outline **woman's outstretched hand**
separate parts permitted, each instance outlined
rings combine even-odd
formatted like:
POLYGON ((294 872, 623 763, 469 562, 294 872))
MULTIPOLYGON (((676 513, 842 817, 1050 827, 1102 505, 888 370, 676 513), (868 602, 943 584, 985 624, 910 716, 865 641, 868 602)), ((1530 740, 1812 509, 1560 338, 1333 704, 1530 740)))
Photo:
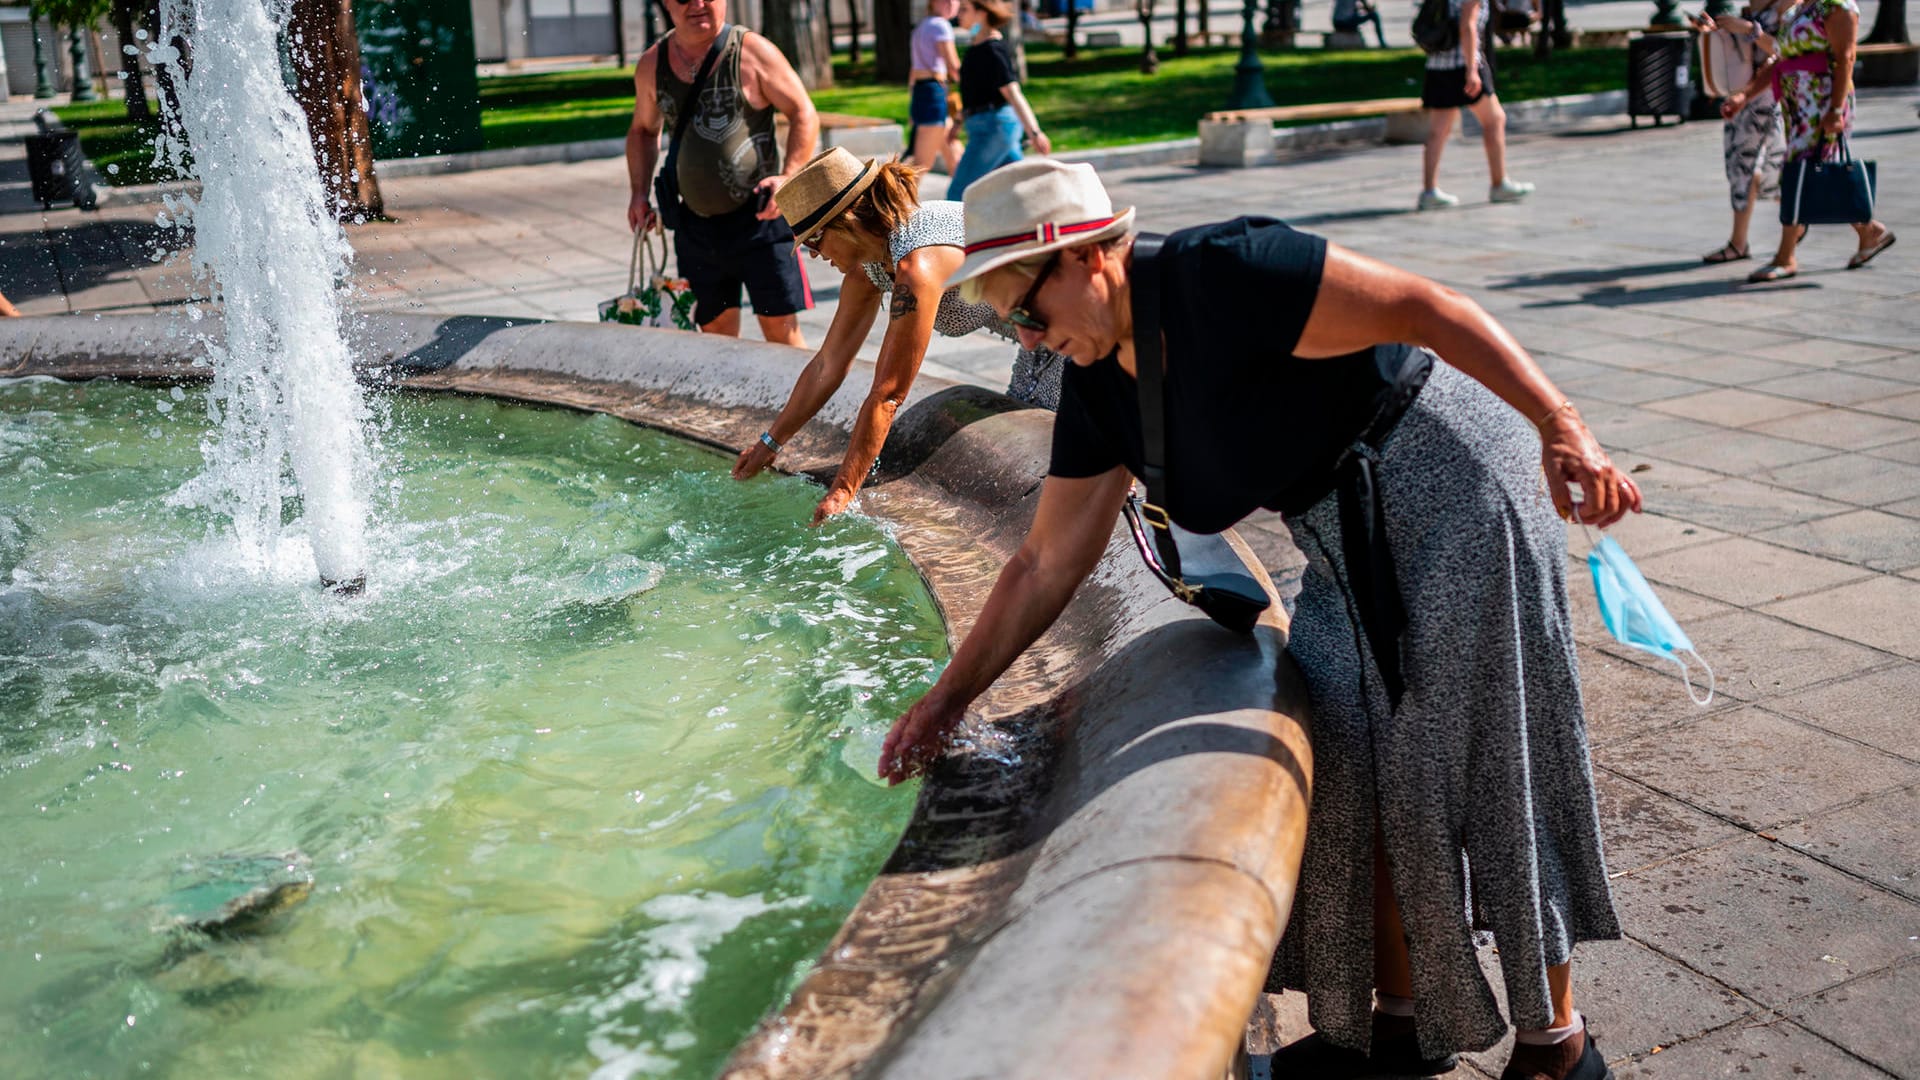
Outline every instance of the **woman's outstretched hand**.
POLYGON ((818 526, 831 517, 843 512, 854 497, 854 492, 837 487, 830 487, 825 495, 816 506, 810 525, 818 526))
POLYGON ((964 707, 951 704, 930 691, 897 719, 884 742, 878 765, 878 775, 892 786, 921 775, 945 748, 948 737, 964 716, 964 707))
POLYGON ((1643 499, 1637 485, 1616 467, 1577 414, 1568 408, 1549 417, 1541 427, 1543 466, 1553 504, 1563 519, 1601 528, 1612 526, 1628 512, 1641 512, 1643 499), (1576 506, 1571 493, 1577 485, 1583 497, 1576 506))
POLYGON ((760 442, 754 442, 740 453, 732 469, 732 477, 737 480, 748 480, 772 465, 775 454, 760 442))

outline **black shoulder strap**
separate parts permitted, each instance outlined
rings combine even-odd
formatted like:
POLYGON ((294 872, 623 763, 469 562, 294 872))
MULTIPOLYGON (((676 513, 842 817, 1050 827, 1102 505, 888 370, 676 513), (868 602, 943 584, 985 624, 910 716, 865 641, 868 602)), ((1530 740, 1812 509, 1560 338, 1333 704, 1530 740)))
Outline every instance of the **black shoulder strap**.
MULTIPOLYGON (((668 160, 662 168, 674 167, 681 141, 699 106, 699 98, 712 70, 729 39, 732 27, 724 23, 705 56, 680 110, 668 152, 668 160)), ((663 54, 672 48, 670 35, 660 43, 663 54)), ((660 60, 671 65, 671 56, 661 55, 660 60)))
POLYGON ((1161 323, 1161 282, 1158 258, 1166 237, 1160 234, 1138 233, 1133 244, 1130 270, 1132 327, 1143 444, 1143 480, 1147 489, 1147 519, 1154 528, 1155 545, 1165 571, 1175 579, 1181 578, 1181 566, 1167 511, 1165 410, 1164 405, 1164 360, 1161 323))

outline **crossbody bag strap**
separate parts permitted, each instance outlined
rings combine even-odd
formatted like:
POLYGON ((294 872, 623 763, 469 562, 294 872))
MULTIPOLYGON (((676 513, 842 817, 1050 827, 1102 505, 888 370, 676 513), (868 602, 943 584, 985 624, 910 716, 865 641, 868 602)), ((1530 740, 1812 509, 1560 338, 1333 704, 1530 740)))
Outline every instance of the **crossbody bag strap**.
MULTIPOLYGON (((730 35, 731 27, 723 23, 719 33, 711 45, 699 68, 681 109, 669 147, 667 158, 662 167, 663 171, 676 167, 678 154, 682 140, 698 108, 699 97, 730 35)), ((670 39, 663 43, 663 49, 670 51, 673 47, 670 39)), ((664 56, 664 60, 671 66, 671 56, 664 56)))
POLYGON ((1134 240, 1130 272, 1132 327, 1143 446, 1142 479, 1147 489, 1146 520, 1152 525, 1154 540, 1164 571, 1175 580, 1182 577, 1180 560, 1167 511, 1166 441, 1164 386, 1165 376, 1161 321, 1161 279, 1158 258, 1166 237, 1160 234, 1140 233, 1134 240))

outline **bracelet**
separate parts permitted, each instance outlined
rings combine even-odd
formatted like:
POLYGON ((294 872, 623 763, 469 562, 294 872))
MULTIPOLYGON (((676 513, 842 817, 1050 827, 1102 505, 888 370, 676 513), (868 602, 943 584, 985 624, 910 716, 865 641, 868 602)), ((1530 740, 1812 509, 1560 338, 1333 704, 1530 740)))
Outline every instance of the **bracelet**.
POLYGON ((1558 414, 1563 411, 1574 408, 1572 400, 1566 399, 1535 421, 1536 428, 1544 430, 1546 425, 1558 414))
POLYGON ((769 431, 763 431, 758 441, 772 453, 777 454, 781 451, 782 447, 781 443, 775 440, 769 431))

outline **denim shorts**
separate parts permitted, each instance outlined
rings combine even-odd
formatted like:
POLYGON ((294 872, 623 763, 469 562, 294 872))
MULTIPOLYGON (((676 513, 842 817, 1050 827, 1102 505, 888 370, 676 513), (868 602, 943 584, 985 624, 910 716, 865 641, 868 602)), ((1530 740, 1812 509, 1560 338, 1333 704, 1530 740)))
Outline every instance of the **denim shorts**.
POLYGON ((923 79, 914 83, 911 89, 910 118, 913 126, 944 126, 948 120, 948 102, 946 85, 938 80, 923 79))

